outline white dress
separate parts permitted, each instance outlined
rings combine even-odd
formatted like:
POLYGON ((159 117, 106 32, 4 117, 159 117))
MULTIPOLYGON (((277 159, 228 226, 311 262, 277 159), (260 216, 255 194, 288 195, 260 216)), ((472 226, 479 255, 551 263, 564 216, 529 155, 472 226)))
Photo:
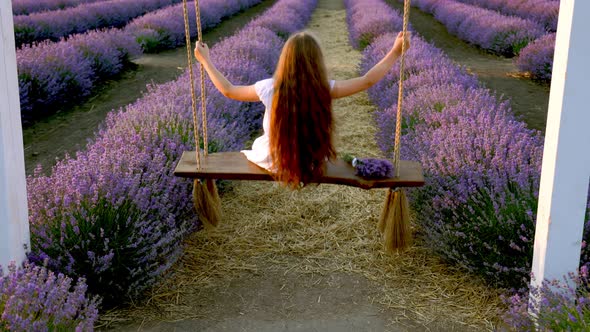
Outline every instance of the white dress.
MULTIPOLYGON (((269 142, 270 122, 270 113, 274 91, 274 81, 273 77, 268 79, 262 80, 255 83, 255 90, 260 100, 265 107, 265 112, 263 118, 263 135, 257 138, 253 143, 251 150, 242 150, 248 160, 267 170, 273 172, 272 162, 270 154, 269 142)), ((331 79, 329 82, 331 90, 333 88, 335 81, 331 79)))

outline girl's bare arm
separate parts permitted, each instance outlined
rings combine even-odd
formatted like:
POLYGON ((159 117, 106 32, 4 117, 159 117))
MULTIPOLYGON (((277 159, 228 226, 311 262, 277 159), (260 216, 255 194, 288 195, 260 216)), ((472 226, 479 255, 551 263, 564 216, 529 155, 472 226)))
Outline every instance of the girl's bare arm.
POLYGON ((198 61, 203 65, 215 87, 226 97, 240 101, 249 102, 253 102, 260 101, 253 85, 241 86, 243 85, 233 85, 214 65, 211 61, 209 55, 209 50, 207 45, 199 42, 197 42, 194 53, 198 61))
MULTIPOLYGON (((331 93, 332 98, 336 99, 352 95, 365 90, 372 86, 382 79, 401 55, 401 51, 403 39, 402 33, 400 32, 397 37, 392 48, 382 60, 374 66, 363 76, 346 80, 336 81, 332 90, 331 93)), ((406 37, 406 51, 409 47, 409 32, 406 37)))

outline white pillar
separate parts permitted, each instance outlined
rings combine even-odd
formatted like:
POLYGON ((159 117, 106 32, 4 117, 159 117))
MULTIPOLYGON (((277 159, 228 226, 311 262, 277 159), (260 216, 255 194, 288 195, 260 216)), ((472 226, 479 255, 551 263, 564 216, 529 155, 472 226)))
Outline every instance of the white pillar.
POLYGON ((14 261, 19 265, 25 258, 25 252, 30 248, 24 157, 18 82, 17 75, 15 44, 11 0, 0 0, 0 62, 0 265, 6 267, 10 261, 14 261))
POLYGON ((581 248, 581 244, 590 175, 590 114, 590 40, 587 35, 590 30, 590 0, 561 0, 550 95, 541 179, 532 271, 535 278, 531 286, 539 286, 543 280, 559 279, 578 268, 581 248))

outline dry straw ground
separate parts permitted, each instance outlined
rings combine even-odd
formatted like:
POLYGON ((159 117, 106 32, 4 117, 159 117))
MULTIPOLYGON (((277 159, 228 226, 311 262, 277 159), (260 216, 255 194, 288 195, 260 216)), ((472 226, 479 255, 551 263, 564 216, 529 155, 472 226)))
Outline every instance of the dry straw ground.
MULTIPOLYGON (((152 291, 148 302, 134 308, 109 313, 104 316, 104 321, 130 320, 147 323, 159 320, 171 321, 205 317, 214 311, 198 295, 227 284, 248 273, 258 273, 270 277, 277 274, 330 276, 336 274, 366 279, 367 287, 378 290, 369 301, 380 306, 383 313, 393 326, 411 321, 410 326, 424 330, 438 329, 453 330, 490 330, 494 328, 500 306, 496 291, 485 287, 480 280, 445 264, 427 250, 418 236, 413 247, 406 252, 391 256, 384 254, 376 224, 386 192, 382 190, 366 190, 332 185, 311 186, 300 191, 289 191, 274 183, 262 182, 234 182, 222 197, 224 216, 222 224, 218 229, 198 232, 190 236, 184 256, 170 277, 152 291)), ((349 46, 344 8, 326 6, 335 1, 320 1, 320 6, 314 14, 309 27, 321 40, 332 77, 337 80, 357 76, 360 53, 349 46)), ((334 102, 334 108, 337 118, 337 149, 361 156, 381 156, 374 142, 373 107, 364 93, 334 102)))

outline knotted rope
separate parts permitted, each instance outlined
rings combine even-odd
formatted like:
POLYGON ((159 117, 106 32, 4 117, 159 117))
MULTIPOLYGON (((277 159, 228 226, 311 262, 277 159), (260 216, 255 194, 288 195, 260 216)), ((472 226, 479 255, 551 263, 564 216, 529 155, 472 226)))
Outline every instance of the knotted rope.
POLYGON ((196 105, 196 96, 194 84, 193 71, 192 69, 193 67, 191 51, 192 50, 190 34, 189 16, 188 11, 187 4, 187 0, 183 0, 183 10, 185 33, 186 42, 187 48, 187 59, 189 71, 190 88, 192 105, 193 125, 194 136, 196 147, 196 156, 197 168, 200 169, 201 167, 201 163, 199 149, 200 144, 198 127, 196 105))
POLYGON ((410 0, 404 0, 403 26, 402 31, 403 35, 402 50, 400 61, 400 72, 398 96, 397 107, 396 125, 394 147, 394 154, 393 159, 396 178, 400 176, 400 157, 402 117, 403 88, 405 61, 406 39, 406 33, 408 29, 409 16, 410 12, 410 0))
MULTIPOLYGON (((187 49, 187 60, 189 72, 190 85, 192 105, 193 127, 196 149, 196 154, 197 168, 201 169, 201 162, 199 144, 200 146, 199 132, 197 114, 197 99, 194 84, 192 55, 191 53, 192 49, 190 33, 189 16, 187 2, 187 0, 183 0, 183 12, 185 29, 185 33, 187 49)), ((205 86, 205 74, 203 64, 200 64, 201 97, 201 108, 204 154, 206 157, 208 154, 208 144, 207 121, 206 99, 205 86)), ((194 0, 198 40, 197 43, 202 42, 202 28, 199 0, 194 0)))

